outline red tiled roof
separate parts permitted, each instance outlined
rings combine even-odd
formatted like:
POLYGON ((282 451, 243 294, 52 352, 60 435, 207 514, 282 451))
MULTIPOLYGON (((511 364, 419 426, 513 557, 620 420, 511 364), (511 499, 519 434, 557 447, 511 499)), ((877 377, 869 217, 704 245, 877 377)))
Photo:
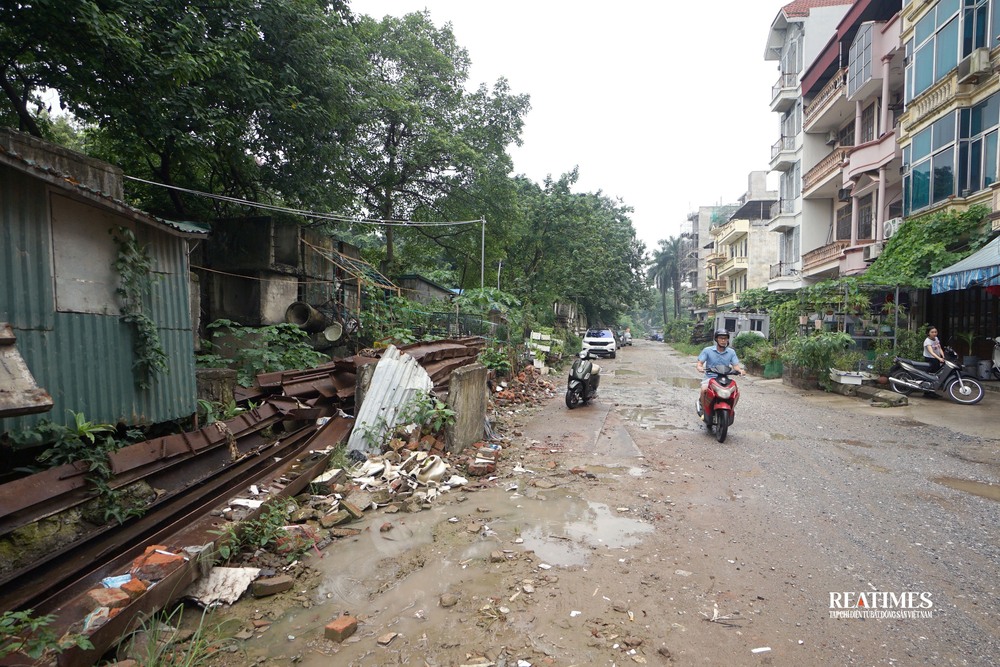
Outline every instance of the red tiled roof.
POLYGON ((818 7, 837 6, 842 5, 853 4, 854 0, 794 0, 783 7, 782 10, 786 17, 807 17, 811 8, 818 7))

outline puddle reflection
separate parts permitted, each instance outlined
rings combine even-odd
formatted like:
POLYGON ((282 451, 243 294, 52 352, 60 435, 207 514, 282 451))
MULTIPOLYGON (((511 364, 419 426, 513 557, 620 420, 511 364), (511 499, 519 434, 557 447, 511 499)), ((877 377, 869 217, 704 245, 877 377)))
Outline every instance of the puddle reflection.
POLYGON ((949 477, 938 477, 931 480, 935 482, 956 490, 997 501, 1000 501, 1000 486, 968 480, 949 477))

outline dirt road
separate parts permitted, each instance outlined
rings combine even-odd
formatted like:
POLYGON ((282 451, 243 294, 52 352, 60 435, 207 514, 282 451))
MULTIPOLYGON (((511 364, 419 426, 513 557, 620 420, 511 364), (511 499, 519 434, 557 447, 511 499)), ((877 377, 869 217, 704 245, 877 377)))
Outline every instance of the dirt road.
POLYGON ((606 362, 598 401, 569 412, 558 394, 540 410, 516 416, 496 480, 487 489, 444 494, 432 509, 415 514, 373 514, 363 535, 331 545, 292 592, 264 600, 249 600, 221 613, 249 638, 218 664, 385 665, 824 665, 1000 665, 1000 589, 996 575, 1000 566, 1000 442, 980 437, 983 422, 997 425, 995 393, 979 406, 890 409, 867 408, 856 400, 787 388, 779 381, 743 377, 737 419, 724 445, 708 436, 692 412, 697 383, 693 360, 660 343, 640 341, 606 362), (358 632, 342 645, 323 640, 323 625, 345 611, 361 619, 358 632), (962 411, 964 428, 956 431, 924 423, 934 411, 962 411), (830 612, 867 613, 881 618, 832 618, 830 612))

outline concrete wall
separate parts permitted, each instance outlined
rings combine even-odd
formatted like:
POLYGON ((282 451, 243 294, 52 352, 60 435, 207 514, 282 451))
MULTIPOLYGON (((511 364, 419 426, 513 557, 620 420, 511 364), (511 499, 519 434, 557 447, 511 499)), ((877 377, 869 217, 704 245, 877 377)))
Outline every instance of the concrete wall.
POLYGON ((487 404, 487 368, 480 364, 473 364, 457 369, 451 374, 447 402, 449 407, 455 412, 456 418, 455 424, 446 429, 446 450, 450 453, 457 453, 483 439, 487 404))

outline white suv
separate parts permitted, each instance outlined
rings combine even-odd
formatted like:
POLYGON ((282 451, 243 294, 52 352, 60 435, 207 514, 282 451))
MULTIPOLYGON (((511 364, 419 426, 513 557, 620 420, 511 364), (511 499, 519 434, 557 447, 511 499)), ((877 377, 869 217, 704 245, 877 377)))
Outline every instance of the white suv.
POLYGON ((582 346, 582 351, 586 352, 589 357, 606 357, 614 359, 616 356, 617 344, 616 339, 612 330, 605 328, 588 329, 583 339, 582 346))

